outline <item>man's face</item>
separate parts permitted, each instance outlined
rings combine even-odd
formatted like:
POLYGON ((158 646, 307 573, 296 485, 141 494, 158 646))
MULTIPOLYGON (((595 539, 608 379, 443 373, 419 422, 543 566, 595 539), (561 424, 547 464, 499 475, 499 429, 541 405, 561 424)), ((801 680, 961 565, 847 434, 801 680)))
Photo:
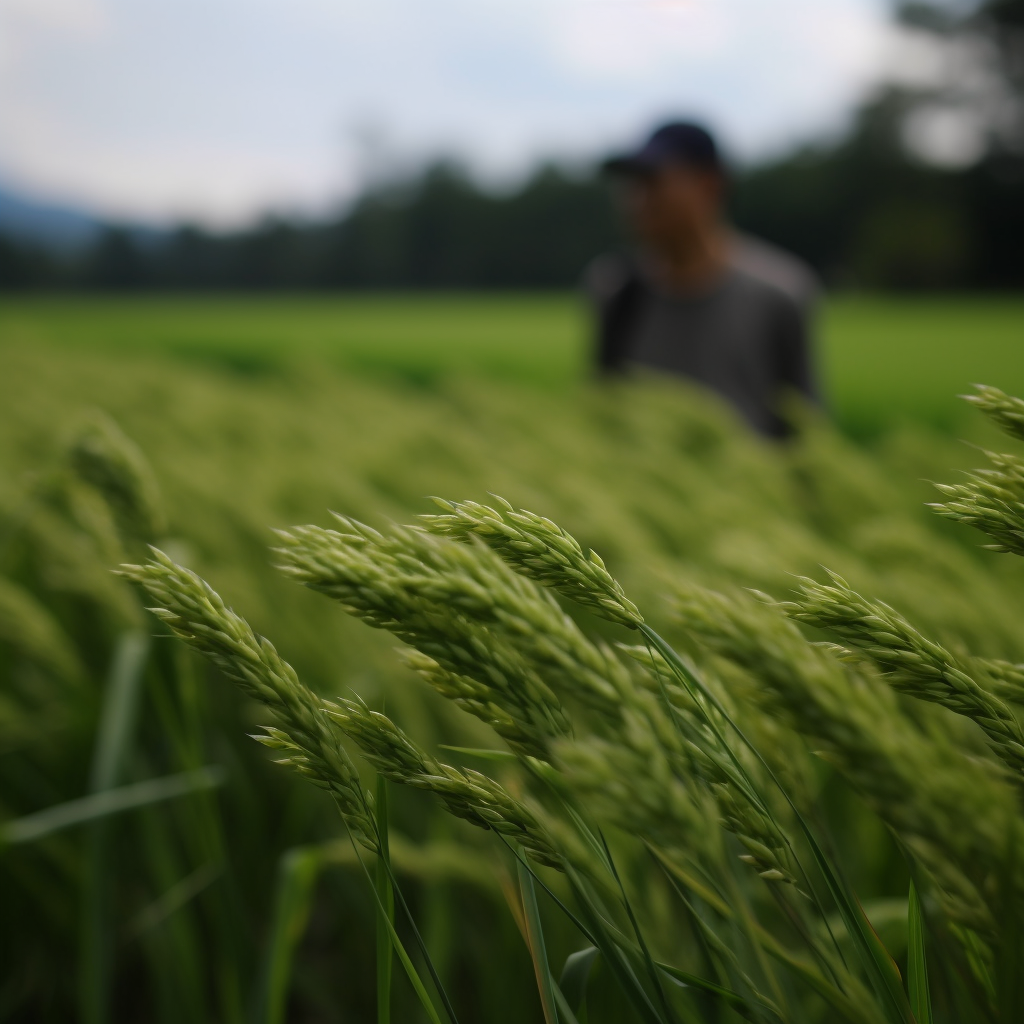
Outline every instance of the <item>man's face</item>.
POLYGON ((674 251, 695 243, 720 218, 723 186, 722 176, 718 170, 677 164, 667 166, 646 175, 638 175, 627 182, 625 195, 627 216, 632 228, 642 242, 656 250, 674 251))

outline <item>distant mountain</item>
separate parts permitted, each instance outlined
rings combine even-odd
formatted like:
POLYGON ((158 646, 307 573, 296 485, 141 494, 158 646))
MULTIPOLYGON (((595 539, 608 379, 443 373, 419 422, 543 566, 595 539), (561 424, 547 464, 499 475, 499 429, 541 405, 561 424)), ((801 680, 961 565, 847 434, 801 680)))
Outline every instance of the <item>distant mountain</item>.
POLYGON ((102 223, 98 218, 72 207, 29 199, 0 186, 0 233, 42 245, 49 248, 68 249, 79 248, 94 240, 102 229, 102 223))
MULTIPOLYGON (((83 248, 93 242, 113 222, 72 206, 31 199, 0 185, 0 234, 36 244, 52 250, 69 251, 83 248)), ((139 243, 158 241, 167 235, 166 229, 145 225, 118 222, 116 226, 125 229, 139 243)))

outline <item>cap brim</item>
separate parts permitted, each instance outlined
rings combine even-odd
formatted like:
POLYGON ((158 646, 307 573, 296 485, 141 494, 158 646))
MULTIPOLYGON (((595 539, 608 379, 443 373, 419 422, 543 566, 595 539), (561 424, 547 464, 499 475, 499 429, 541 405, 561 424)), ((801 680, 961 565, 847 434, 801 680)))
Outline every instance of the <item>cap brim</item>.
POLYGON ((601 165, 601 170, 606 174, 618 176, 641 176, 648 175, 658 170, 665 163, 644 154, 631 154, 612 157, 604 161, 601 165))

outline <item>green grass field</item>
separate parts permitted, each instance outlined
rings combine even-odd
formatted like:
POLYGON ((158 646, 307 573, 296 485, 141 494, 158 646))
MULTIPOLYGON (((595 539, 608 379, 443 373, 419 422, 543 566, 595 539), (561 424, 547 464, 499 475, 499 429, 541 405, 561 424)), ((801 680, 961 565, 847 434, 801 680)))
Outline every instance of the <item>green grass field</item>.
MULTIPOLYGON (((331 297, 46 297, 6 300, 0 305, 0 337, 11 343, 45 341, 81 348, 170 351, 185 357, 216 361, 245 372, 267 371, 294 358, 321 359, 369 372, 395 372, 420 380, 462 370, 558 388, 586 372, 587 312, 573 295, 500 294, 431 295, 387 294, 331 297)), ((901 297, 841 296, 829 298, 821 310, 820 335, 822 374, 831 409, 848 429, 867 435, 896 420, 918 420, 949 428, 961 419, 960 407, 954 396, 976 381, 986 381, 1014 393, 1024 392, 1024 299, 1005 297, 901 297)))
MULTIPOLYGON (((722 403, 682 383, 641 380, 586 386, 586 320, 572 295, 38 298, 0 302, 0 889, 0 1021, 180 1024, 457 1023, 433 1012, 414 985, 432 962, 462 1023, 729 1024, 909 1024, 879 1007, 869 983, 887 959, 855 953, 858 902, 915 997, 933 992, 935 1024, 1003 1024, 1024 1019, 1022 950, 1024 817, 1014 773, 1024 764, 1024 560, 982 548, 987 539, 928 510, 935 488, 985 459, 959 437, 1000 452, 1016 444, 953 397, 976 378, 1022 393, 1024 300, 834 298, 822 312, 827 386, 847 434, 812 416, 792 445, 755 438, 722 403), (576 600, 599 563, 574 561, 551 602, 498 553, 392 528, 432 509, 427 494, 488 501, 492 493, 553 519, 598 553, 650 626, 685 653, 766 760, 723 748, 716 717, 659 671, 626 624, 576 600), (350 843, 328 793, 286 770, 250 736, 266 724, 332 740, 292 766, 327 765, 354 801, 387 794, 390 863, 411 910, 383 928, 391 875, 350 843), (307 692, 252 639, 215 665, 173 640, 143 605, 180 605, 218 650, 240 627, 194 588, 143 595, 110 569, 146 559, 150 541, 202 576, 291 664, 307 692), (748 590, 788 601, 800 575, 825 581, 825 566, 912 622, 860 617, 871 633, 800 632, 748 590), (373 525, 306 562, 344 566, 342 607, 281 574, 273 527, 338 526, 328 509, 373 525), (459 804, 430 801, 441 775, 407 746, 398 774, 359 743, 382 733, 322 730, 322 702, 358 695, 452 771, 459 804), (542 828, 508 833, 582 858, 593 892, 554 867, 538 868, 542 889, 500 840, 459 812, 515 808, 526 798, 542 828), (793 812, 800 809, 843 869, 841 898, 818 907, 826 880, 792 885, 809 861, 793 812), (557 765, 558 778, 503 753, 510 724, 557 765), (394 645, 412 639, 421 655, 457 658, 455 677, 403 662, 394 645), (565 986, 579 1017, 551 1008, 548 975, 565 986), (690 980, 666 991, 645 950, 690 980), (387 939, 411 949, 411 969, 389 959, 387 939), (796 795, 789 804, 758 764, 796 795), (339 749, 356 765, 342 780, 339 749)), ((993 485, 1017 494, 1020 462, 1007 456, 993 485)), ((1019 541, 1019 513, 1003 501, 999 521, 1019 541)))

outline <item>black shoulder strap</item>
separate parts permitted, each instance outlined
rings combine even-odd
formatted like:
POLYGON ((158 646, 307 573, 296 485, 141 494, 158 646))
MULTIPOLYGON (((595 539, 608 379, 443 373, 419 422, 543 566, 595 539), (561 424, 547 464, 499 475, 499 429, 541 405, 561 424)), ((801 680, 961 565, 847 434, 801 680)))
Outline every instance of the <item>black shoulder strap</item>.
POLYGON ((601 309, 598 330, 596 360, 598 370, 604 372, 616 372, 622 369, 627 357, 631 330, 641 302, 643 287, 637 274, 633 270, 624 276, 624 281, 601 309))

